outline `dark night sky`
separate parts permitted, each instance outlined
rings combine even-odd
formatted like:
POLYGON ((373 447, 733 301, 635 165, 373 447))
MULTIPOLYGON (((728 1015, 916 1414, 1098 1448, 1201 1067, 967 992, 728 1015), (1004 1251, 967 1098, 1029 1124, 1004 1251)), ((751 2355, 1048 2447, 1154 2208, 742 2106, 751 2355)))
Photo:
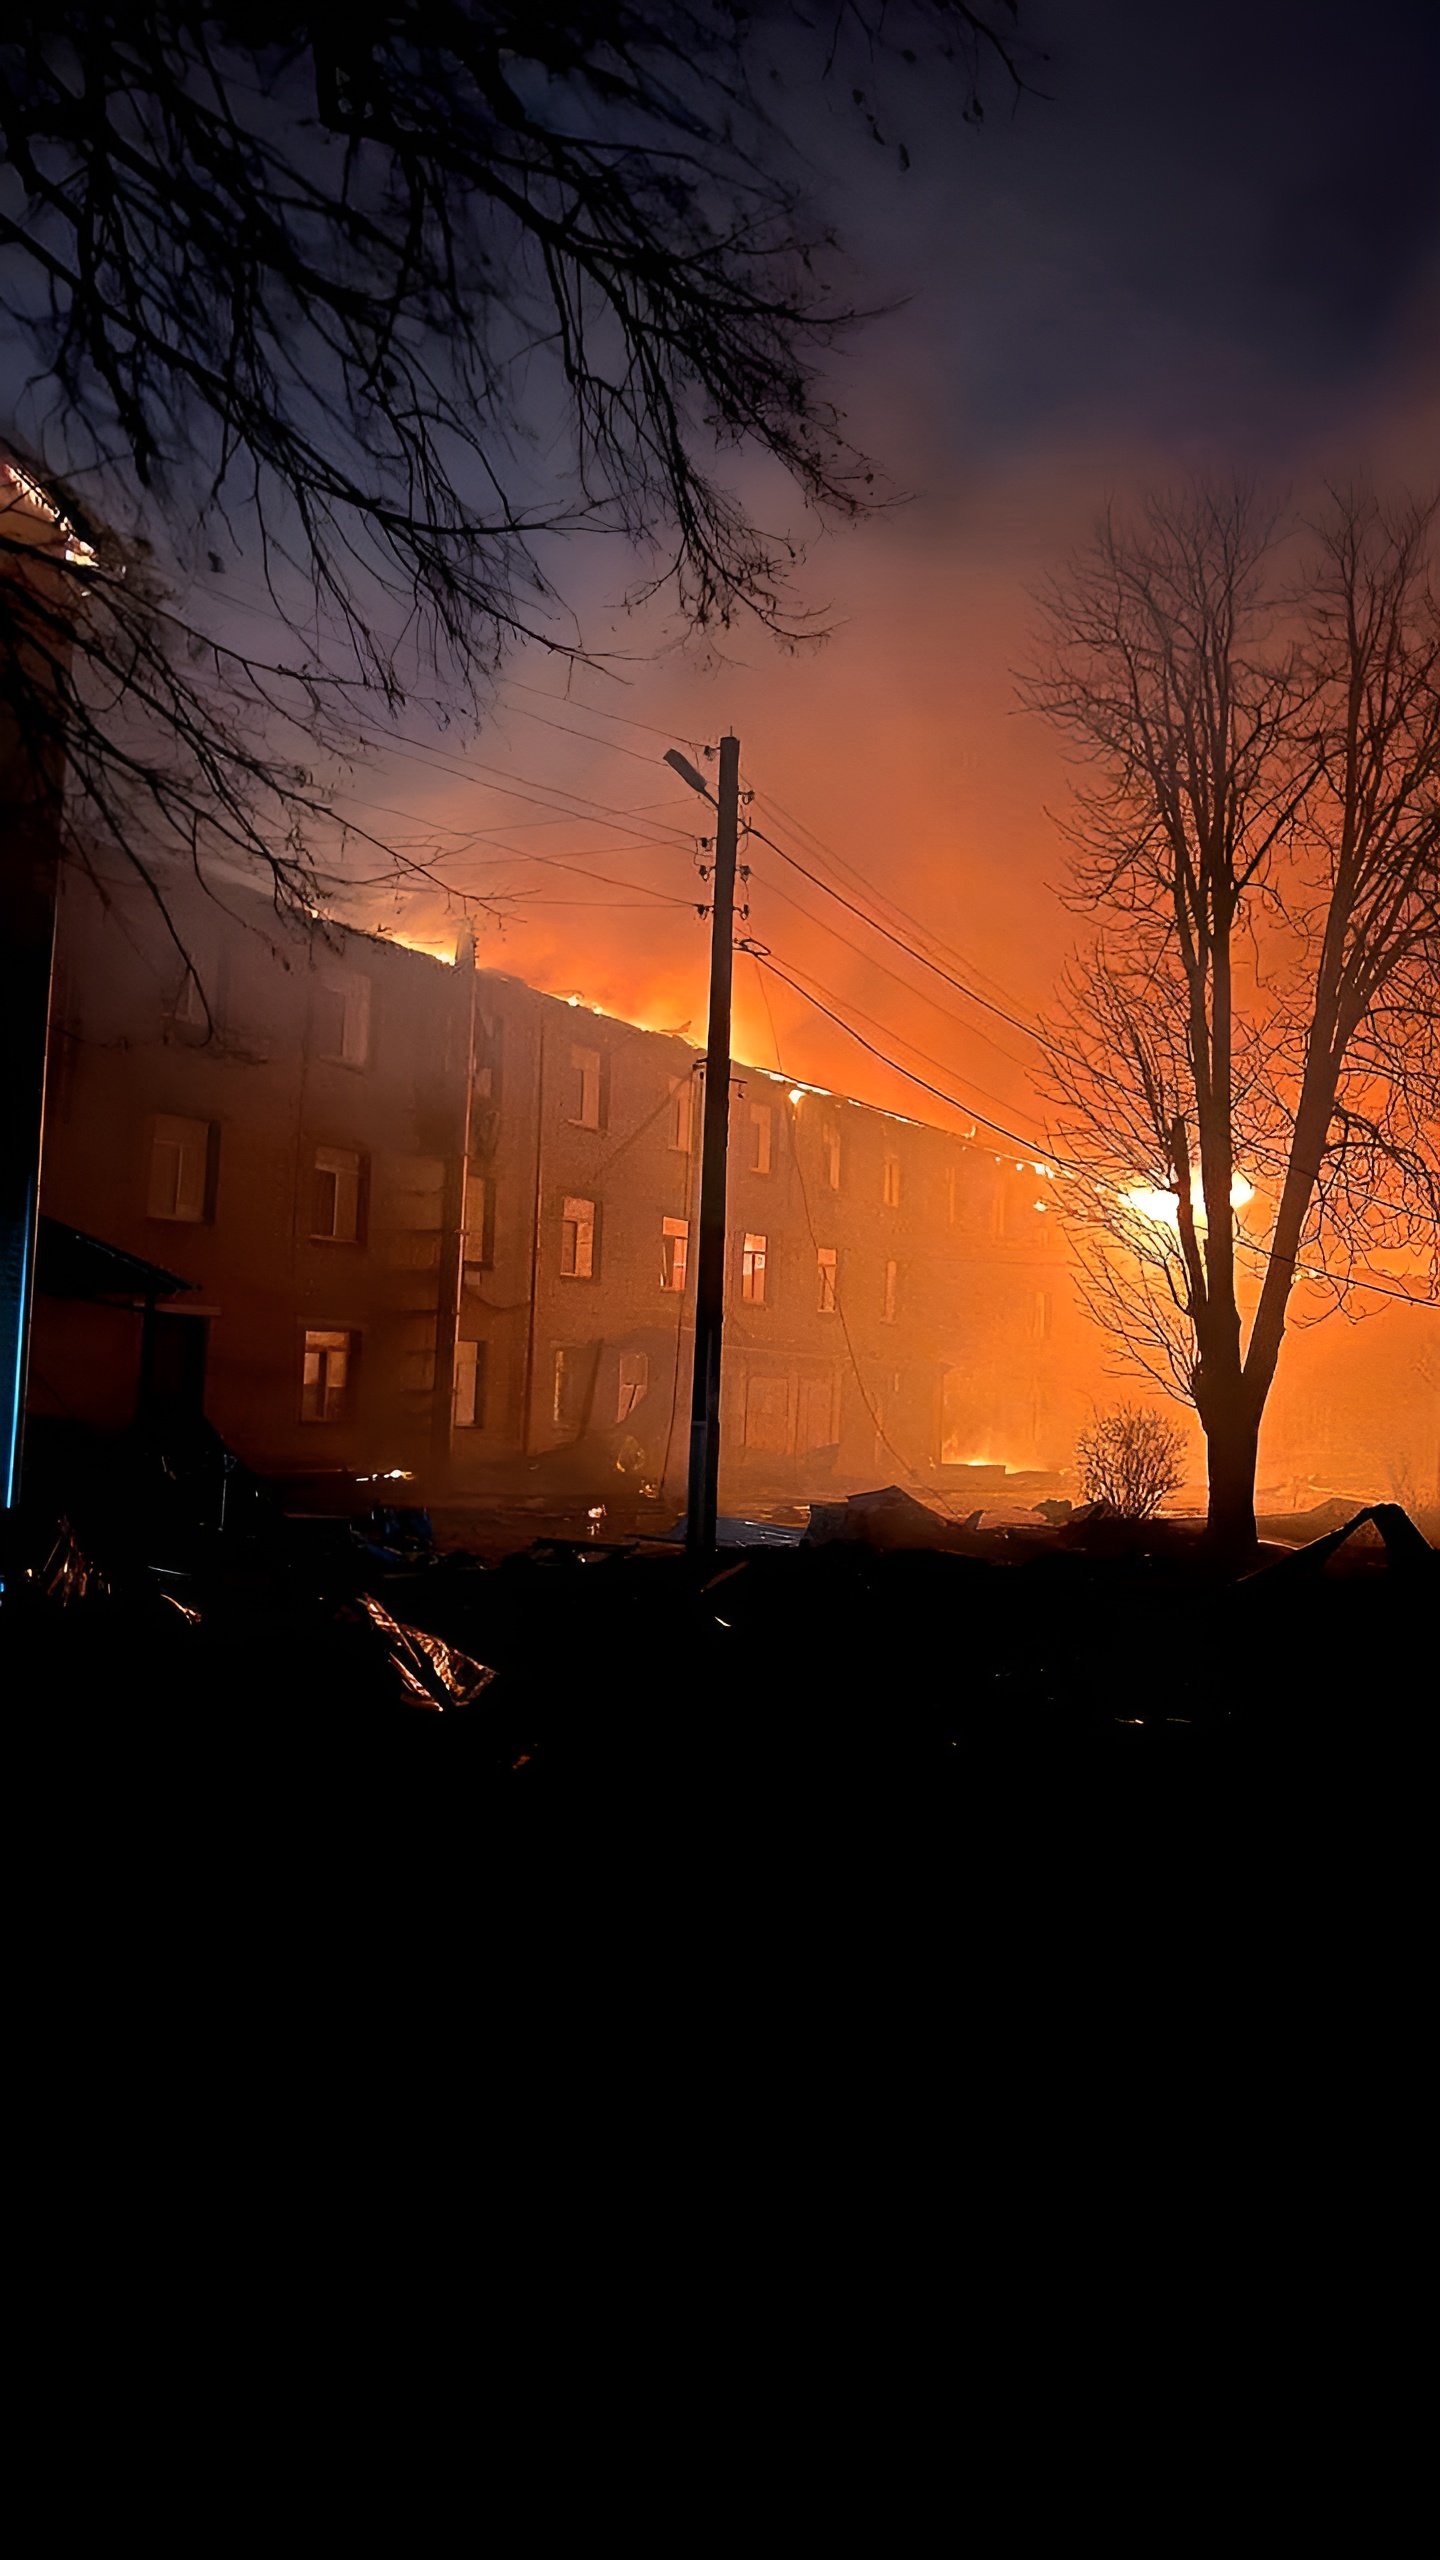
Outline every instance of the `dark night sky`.
MULTIPOLYGON (((835 625, 827 647, 794 658, 741 631, 718 669, 670 652, 661 616, 617 612, 634 564, 599 546, 560 564, 589 643, 623 653, 623 684, 585 674, 571 699, 694 740, 739 728, 749 778, 1026 1002, 1044 999, 1074 925, 1054 895, 1066 774, 1047 735, 1015 711, 1011 670, 1025 650, 1029 588, 1085 531, 1099 504, 1190 468, 1242 468, 1297 496, 1335 472, 1420 484, 1440 468, 1440 11, 1424 0, 1367 15, 1293 0, 1156 7, 1153 0, 1033 0, 1025 15, 1048 95, 1010 107, 997 87, 983 131, 966 128, 931 73, 891 68, 876 93, 881 128, 910 147, 910 173, 864 138, 840 99, 818 89, 792 100, 793 120, 850 254, 853 300, 891 307, 850 337, 830 368, 835 398, 907 502, 864 527, 822 534, 802 574, 803 592, 835 625)), ((674 896, 691 885, 683 853, 623 852, 624 829, 552 825, 496 789, 494 770, 681 825, 693 810, 644 764, 665 740, 593 718, 583 723, 630 757, 537 726, 535 697, 508 687, 475 755, 493 770, 469 780, 421 748, 364 781, 365 795, 434 823, 570 858, 674 896)), ((704 940, 685 909, 629 898, 611 916, 575 875, 461 857, 456 882, 521 892, 526 919, 482 940, 483 958, 653 1023, 703 1019, 704 940)), ((906 993, 778 899, 808 892, 774 864, 757 866, 753 931, 1019 1114, 1030 1095, 1024 1062, 906 993)), ((910 1110, 934 1110, 787 996, 775 1008, 785 1066, 910 1110)), ((768 1059, 771 1033, 748 966, 737 979, 738 1047, 768 1059)), ((441 941, 446 923, 438 900, 395 913, 402 932, 441 941)), ((794 504, 756 472, 747 485, 767 522, 794 504)), ((561 675, 538 658, 515 676, 557 689, 561 675)))

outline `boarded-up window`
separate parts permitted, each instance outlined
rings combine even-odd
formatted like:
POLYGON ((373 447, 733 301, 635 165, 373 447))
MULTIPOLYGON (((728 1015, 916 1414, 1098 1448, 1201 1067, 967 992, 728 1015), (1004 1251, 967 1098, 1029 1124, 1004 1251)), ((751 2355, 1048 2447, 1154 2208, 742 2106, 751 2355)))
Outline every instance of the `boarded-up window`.
POLYGON ((360 1234, 361 1157, 357 1151, 320 1147, 315 1152, 312 1182, 311 1235, 314 1240, 355 1242, 360 1234))
POLYGON ((601 1124, 601 1056, 598 1050, 576 1046, 571 1051, 569 1119, 574 1125, 597 1131, 601 1124))
POLYGON ((365 1066, 370 1052, 370 978, 354 972, 333 970, 320 975, 312 990, 312 1047, 316 1059, 358 1067, 365 1066))
POLYGON ((790 1388, 787 1376, 751 1376, 747 1382, 745 1416, 745 1446, 754 1450, 783 1454, 790 1449, 790 1388))
POLYGON ((212 1137, 211 1123, 160 1114, 152 1124, 147 1200, 150 1217, 183 1222, 200 1222, 206 1219, 212 1137))
POLYGON ((826 1177, 829 1187, 837 1191, 841 1188, 841 1139, 838 1127, 830 1125, 825 1128, 823 1137, 826 1177))
POLYGON ((836 1247, 818 1247, 817 1252, 818 1284, 818 1310, 822 1313, 835 1312, 837 1307, 838 1251, 836 1247))
POLYGON ((885 1266, 882 1306, 884 1321, 895 1321, 898 1299, 898 1264, 893 1260, 888 1260, 885 1266))
POLYGON ((594 1352, 570 1346, 555 1348, 552 1355, 552 1388, 551 1413, 553 1425, 562 1431, 578 1432, 585 1418, 586 1401, 594 1366, 594 1352))
POLYGON ((771 1171, 772 1153, 772 1111, 769 1105, 753 1102, 749 1107, 751 1148, 750 1155, 750 1170, 760 1174, 767 1174, 771 1171))
POLYGON ((304 1334, 302 1362, 301 1419, 307 1423, 332 1423, 343 1418, 348 1401, 353 1361, 353 1335, 343 1330, 310 1330, 304 1334))
POLYGON ((661 1287, 670 1291, 683 1291, 686 1281, 688 1254, 689 1222, 681 1218, 664 1218, 662 1224, 661 1287))
POLYGON ((901 1166, 898 1157, 888 1154, 884 1161, 882 1173, 882 1200, 887 1207, 896 1207, 900 1204, 901 1192, 901 1166))
POLYGON ((836 1446, 839 1434, 836 1425, 837 1382, 831 1377, 805 1380, 801 1392, 800 1433, 800 1452, 804 1454, 836 1446))
POLYGON ((745 1302, 758 1305, 765 1303, 768 1241, 765 1235, 746 1233, 743 1238, 741 1262, 741 1295, 745 1302))
POLYGON ((589 1279, 594 1276, 595 1223, 595 1204, 590 1200, 566 1197, 563 1204, 560 1267, 561 1276, 589 1279))
POLYGON ((631 1350, 620 1352, 617 1392, 616 1422, 625 1422, 643 1400, 648 1390, 649 1378, 648 1356, 644 1352, 631 1350))
POLYGON ((671 1107, 669 1130, 670 1147, 689 1153, 692 1145, 695 1082, 692 1077, 670 1079, 671 1107))
POLYGON ((477 1429, 483 1427, 485 1404, 485 1377, 488 1346, 485 1342, 462 1337, 456 1341, 453 1387, 453 1417, 456 1428, 477 1429))

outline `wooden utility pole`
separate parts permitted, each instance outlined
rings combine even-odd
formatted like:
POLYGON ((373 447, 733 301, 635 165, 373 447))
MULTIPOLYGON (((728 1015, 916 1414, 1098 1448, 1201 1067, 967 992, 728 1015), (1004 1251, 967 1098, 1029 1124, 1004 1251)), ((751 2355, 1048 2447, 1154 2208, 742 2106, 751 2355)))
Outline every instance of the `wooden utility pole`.
MULTIPOLYGON (((721 1367, 726 1250, 726 1199, 731 1060, 730 1051, 734 897, 738 840, 739 740, 729 734, 720 741, 713 872, 711 971, 705 1082, 687 1515, 687 1551, 698 1560, 714 1554, 717 1524, 721 1367)), ((697 789, 709 796, 704 781, 674 752, 666 758, 697 789)))

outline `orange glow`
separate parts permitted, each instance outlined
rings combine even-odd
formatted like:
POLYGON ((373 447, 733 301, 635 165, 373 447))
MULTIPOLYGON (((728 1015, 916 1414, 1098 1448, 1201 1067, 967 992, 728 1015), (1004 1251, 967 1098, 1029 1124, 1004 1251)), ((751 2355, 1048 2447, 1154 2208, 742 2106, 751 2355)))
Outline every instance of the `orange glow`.
MULTIPOLYGON (((1125 1204, 1155 1223, 1169 1225, 1178 1231, 1179 1217, 1178 1197, 1173 1190, 1136 1186, 1122 1195, 1125 1204)), ((1230 1197, 1231 1207, 1239 1211, 1255 1199, 1254 1187, 1238 1172, 1232 1179, 1230 1197)), ((1201 1230, 1207 1225, 1207 1218, 1197 1173, 1192 1180, 1192 1194, 1196 1227, 1201 1230)))

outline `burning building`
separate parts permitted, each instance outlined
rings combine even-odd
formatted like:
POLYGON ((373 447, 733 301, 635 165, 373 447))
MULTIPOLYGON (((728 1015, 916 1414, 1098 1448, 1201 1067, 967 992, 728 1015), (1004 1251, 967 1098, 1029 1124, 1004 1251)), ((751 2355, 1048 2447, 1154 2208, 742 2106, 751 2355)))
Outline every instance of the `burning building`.
MULTIPOLYGON (((557 1499, 672 1500, 684 1485, 690 1377, 702 1059, 685 1039, 647 1031, 477 967, 466 936, 454 964, 330 922, 286 922, 248 885, 176 883, 165 920, 148 891, 70 874, 62 902, 45 1158, 46 1213, 161 1274, 162 1298, 45 1299, 37 1322, 30 1396, 35 1413, 121 1425, 140 1397, 198 1408, 258 1471, 281 1476, 407 1477, 432 1497, 550 1492, 557 1499)), ((1065 1464, 1076 1435, 1075 1313, 1044 1171, 1018 1156, 738 1063, 732 1078, 723 1484, 726 1508, 823 1495, 892 1479, 983 1499, 1008 1466, 1038 1474, 1065 1464)))

